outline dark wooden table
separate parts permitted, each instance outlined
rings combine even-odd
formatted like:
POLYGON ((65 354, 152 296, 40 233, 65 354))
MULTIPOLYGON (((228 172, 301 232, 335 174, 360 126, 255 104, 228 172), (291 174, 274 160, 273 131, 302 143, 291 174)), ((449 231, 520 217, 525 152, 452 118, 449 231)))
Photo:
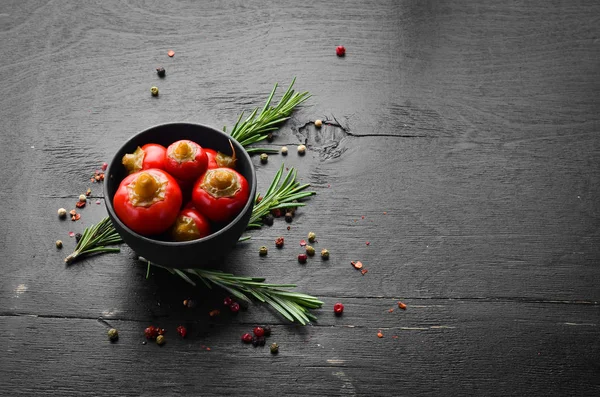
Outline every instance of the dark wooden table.
POLYGON ((85 2, 7 0, 0 7, 1 138, 0 208, 0 395, 538 395, 600 395, 600 4, 589 1, 273 1, 263 2, 123 1, 85 2), (289 226, 280 218, 274 226, 251 232, 251 240, 240 244, 221 268, 242 275, 264 276, 270 282, 291 283, 325 301, 316 322, 307 326, 291 324, 268 308, 257 304, 234 316, 225 310, 212 319, 207 312, 221 306, 225 293, 192 286, 158 268, 145 280, 146 268, 129 248, 65 266, 63 259, 76 245, 67 233, 80 231, 106 216, 102 186, 88 181, 91 174, 130 136, 155 124, 177 121, 232 126, 240 113, 262 105, 275 81, 285 88, 297 76, 296 88, 313 96, 279 131, 271 147, 290 146, 288 158, 273 155, 265 166, 254 157, 260 188, 264 189, 281 163, 298 168, 300 178, 317 192, 289 226), (240 343, 240 336, 258 324, 270 324, 274 333, 267 341, 280 344, 280 355, 240 343), (329 248, 332 259, 298 265, 299 242, 311 230, 318 234, 317 248, 329 248), (55 213, 60 206, 70 209, 89 186, 93 192, 79 222, 60 221, 55 213), (144 344, 143 329, 152 323, 167 329, 167 345, 144 344), (108 342, 106 325, 100 319, 121 331, 118 343, 108 342), (342 127, 311 125, 315 119, 336 120, 342 127), (360 259, 369 271, 364 277, 349 264, 360 259), (274 250, 274 238, 283 235, 288 243, 282 251, 274 250), (345 315, 335 318, 331 306, 344 302, 345 315), (188 338, 177 338, 175 327, 187 325, 188 338), (266 258, 257 256, 260 245, 273 247, 266 258), (344 59, 334 55, 339 43, 348 49, 344 59), (160 81, 154 70, 164 65, 168 76, 160 81), (303 158, 294 151, 301 142, 309 147, 303 158), (193 310, 182 306, 187 297, 199 303, 193 310), (152 85, 160 87, 159 99, 149 96, 152 85), (57 238, 65 242, 62 251, 55 248, 57 238), (407 311, 397 309, 397 301, 406 302, 407 311))

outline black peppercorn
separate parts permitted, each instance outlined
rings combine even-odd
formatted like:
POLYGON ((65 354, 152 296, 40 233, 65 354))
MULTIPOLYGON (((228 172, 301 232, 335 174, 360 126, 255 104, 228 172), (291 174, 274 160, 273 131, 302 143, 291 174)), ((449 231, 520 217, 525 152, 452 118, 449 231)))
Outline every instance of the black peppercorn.
POLYGON ((165 77, 166 73, 165 69, 162 67, 160 67, 156 69, 158 76, 162 78, 163 77, 165 77))
POLYGON ((263 223, 269 226, 272 226, 274 222, 274 218, 273 216, 269 214, 270 215, 265 216, 263 220, 263 223))
POLYGON ((264 336, 266 337, 270 336, 272 331, 270 325, 269 327, 268 325, 263 327, 264 332, 264 336))
POLYGON ((266 136, 268 137, 266 138, 268 142, 272 142, 273 140, 273 135, 274 134, 270 133, 266 136))
POLYGON ((252 343, 254 347, 260 346, 264 346, 265 344, 265 337, 263 336, 259 337, 255 336, 252 339, 252 343))
POLYGON ((290 212, 286 212, 285 217, 286 222, 291 223, 293 219, 293 214, 290 212))
POLYGON ((82 234, 81 233, 77 233, 76 232, 75 237, 77 243, 81 240, 82 236, 82 234))

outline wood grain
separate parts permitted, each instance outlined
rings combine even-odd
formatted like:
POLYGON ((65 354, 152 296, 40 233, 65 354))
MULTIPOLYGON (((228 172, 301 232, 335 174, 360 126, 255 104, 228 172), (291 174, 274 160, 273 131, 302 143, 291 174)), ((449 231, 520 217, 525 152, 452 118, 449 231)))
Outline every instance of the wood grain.
POLYGON ((599 344, 600 172, 599 105, 600 101, 599 5, 583 1, 516 2, 470 1, 197 2, 168 0, 120 2, 4 1, 0 10, 0 70, 4 95, 0 96, 0 155, 5 161, 0 170, 0 333, 5 337, 0 364, 0 390, 11 395, 116 395, 245 395, 597 395, 600 391, 599 344), (255 304, 235 317, 226 312, 211 320, 207 311, 221 307, 224 293, 191 286, 158 269, 146 280, 146 268, 129 248, 65 267, 62 260, 76 244, 67 232, 78 232, 105 217, 103 186, 89 183, 89 177, 130 135, 159 123, 184 121, 231 127, 241 112, 261 105, 276 81, 284 89, 295 76, 297 89, 314 95, 281 129, 271 147, 289 146, 288 157, 273 155, 265 166, 255 158, 259 189, 263 191, 281 163, 298 168, 299 177, 317 193, 289 226, 280 218, 273 226, 250 232, 252 240, 238 245, 221 269, 287 283, 325 300, 317 323, 307 327, 290 325, 267 308, 255 304), (239 336, 257 324, 271 324, 282 352, 277 356, 239 344, 239 336), (317 247, 331 250, 331 260, 312 259, 303 267, 295 259, 309 230, 318 233, 317 247), (79 222, 59 221, 55 213, 60 206, 69 209, 89 186, 92 197, 79 222), (154 322, 169 329, 167 346, 142 345, 142 328, 154 322), (110 345, 99 317, 120 328, 120 342, 110 345), (181 323, 190 327, 190 339, 177 340, 174 329, 181 323), (331 306, 341 300, 346 306, 344 317, 333 317, 331 306), (349 265, 351 260, 361 260, 369 271, 364 277, 349 265), (198 305, 193 311, 182 306, 181 300, 192 297, 198 305), (388 312, 400 300, 409 304, 409 310, 388 312), (278 235, 287 238, 284 250, 273 248, 278 235), (335 45, 347 47, 345 58, 335 57, 335 45), (307 144, 307 156, 297 156, 295 145, 307 144), (267 258, 257 256, 261 244, 271 248, 267 258), (158 65, 167 68, 165 80, 155 76, 158 65), (153 84, 160 88, 159 99, 149 96, 153 84), (315 118, 327 121, 321 130, 314 127, 315 118), (61 252, 53 246, 58 238, 66 244, 61 252))

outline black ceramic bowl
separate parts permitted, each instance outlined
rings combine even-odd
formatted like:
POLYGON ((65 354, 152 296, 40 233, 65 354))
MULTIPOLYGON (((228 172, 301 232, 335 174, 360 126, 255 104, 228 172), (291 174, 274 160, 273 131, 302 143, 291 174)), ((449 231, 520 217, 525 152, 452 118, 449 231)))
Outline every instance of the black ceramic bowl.
POLYGON ((132 137, 117 152, 106 170, 104 184, 105 201, 109 216, 122 239, 138 254, 146 259, 158 264, 176 268, 184 268, 214 266, 230 252, 246 228, 252 212, 256 190, 256 176, 254 167, 249 156, 242 146, 228 135, 216 129, 204 125, 184 123, 174 123, 155 126, 132 137), (125 154, 134 152, 137 147, 149 143, 157 143, 166 147, 178 140, 189 139, 204 147, 227 153, 231 153, 230 139, 235 149, 237 158, 236 170, 246 178, 250 187, 249 199, 242 211, 236 218, 207 237, 187 242, 175 242, 142 236, 129 228, 117 217, 113 205, 113 198, 122 180, 127 174, 121 160, 125 154))

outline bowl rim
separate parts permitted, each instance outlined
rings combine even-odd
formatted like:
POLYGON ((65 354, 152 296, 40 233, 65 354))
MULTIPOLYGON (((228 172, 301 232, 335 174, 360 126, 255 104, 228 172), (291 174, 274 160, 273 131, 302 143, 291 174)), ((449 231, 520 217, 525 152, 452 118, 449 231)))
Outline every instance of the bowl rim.
POLYGON ((169 123, 157 124, 135 134, 124 143, 120 147, 114 155, 105 172, 110 176, 112 167, 121 166, 121 159, 117 159, 118 152, 141 135, 154 129, 167 127, 186 126, 200 127, 208 129, 221 135, 230 140, 236 148, 236 157, 244 156, 250 166, 250 171, 253 176, 248 201, 238 215, 226 225, 217 231, 199 239, 180 242, 168 241, 153 239, 142 235, 132 230, 121 221, 114 210, 113 203, 113 197, 107 197, 109 178, 105 178, 103 185, 105 205, 112 221, 116 223, 134 237, 148 243, 156 244, 167 247, 175 247, 190 246, 211 240, 230 230, 237 222, 243 218, 249 207, 253 205, 255 198, 257 186, 256 173, 254 166, 248 153, 238 141, 224 132, 208 125, 198 123, 182 122, 171 122, 169 123))

